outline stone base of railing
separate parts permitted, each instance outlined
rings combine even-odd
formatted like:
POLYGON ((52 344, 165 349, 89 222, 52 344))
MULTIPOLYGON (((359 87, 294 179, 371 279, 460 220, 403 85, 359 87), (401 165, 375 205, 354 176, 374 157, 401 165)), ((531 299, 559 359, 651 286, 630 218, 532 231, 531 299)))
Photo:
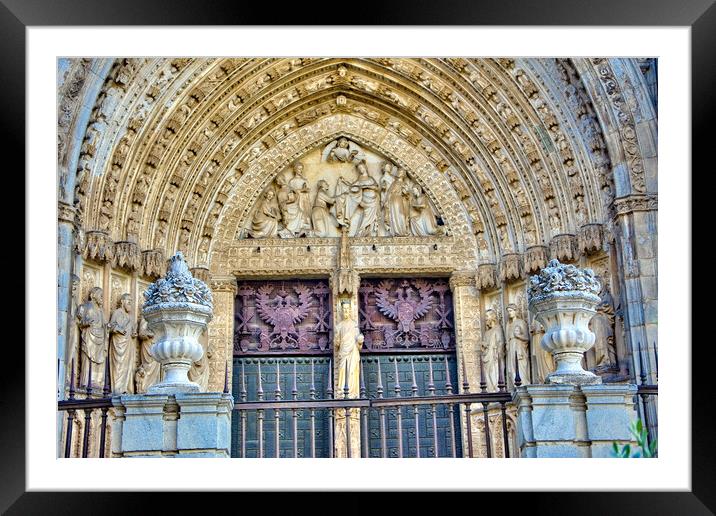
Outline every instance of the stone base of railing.
POLYGON ((233 399, 230 394, 207 392, 197 393, 153 394, 116 396, 112 400, 116 416, 112 428, 112 457, 230 457, 230 424, 233 399))
POLYGON ((636 445, 629 429, 630 423, 637 418, 635 403, 636 385, 627 384, 575 385, 552 385, 530 385, 518 387, 514 395, 518 418, 517 426, 518 442, 522 457, 541 458, 612 457, 613 442, 636 445))

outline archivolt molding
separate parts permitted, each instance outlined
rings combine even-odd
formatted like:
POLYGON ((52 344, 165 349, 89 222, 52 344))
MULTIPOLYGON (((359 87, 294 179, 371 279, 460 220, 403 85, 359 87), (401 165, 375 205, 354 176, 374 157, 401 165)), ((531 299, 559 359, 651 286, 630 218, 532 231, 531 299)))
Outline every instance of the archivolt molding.
MULTIPOLYGON (((604 205, 610 205, 614 196, 609 169, 615 152, 624 154, 631 186, 640 189, 641 149, 634 130, 633 104, 640 106, 639 83, 623 90, 608 60, 584 61, 485 59, 309 59, 118 59, 97 100, 80 153, 78 182, 84 229, 106 231, 113 240, 136 242, 142 249, 183 250, 200 266, 229 266, 231 252, 239 253, 234 235, 260 193, 280 169, 310 147, 343 132, 405 166, 416 177, 444 215, 462 264, 494 263, 536 246, 547 246, 555 235, 577 234, 581 226, 605 222, 604 205), (608 122, 591 100, 598 96, 597 84, 612 101, 608 122), (612 132, 602 137, 600 126, 612 132)), ((294 246, 320 245, 301 241, 294 246)))

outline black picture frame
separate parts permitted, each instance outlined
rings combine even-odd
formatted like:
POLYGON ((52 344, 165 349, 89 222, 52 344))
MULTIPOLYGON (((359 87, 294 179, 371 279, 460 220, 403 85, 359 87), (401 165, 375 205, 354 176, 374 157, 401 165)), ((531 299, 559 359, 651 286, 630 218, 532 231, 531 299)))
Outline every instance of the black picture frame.
MULTIPOLYGON (((458 1, 413 2, 403 0, 390 2, 361 2, 362 7, 351 11, 350 21, 357 25, 379 23, 387 25, 470 25, 691 26, 692 62, 692 106, 692 145, 693 160, 713 169, 712 161, 705 161, 712 146, 714 97, 711 93, 716 82, 716 7, 711 0, 670 1, 662 0, 579 0, 474 2, 458 1)), ((317 3, 282 4, 265 2, 245 3, 224 1, 200 2, 185 0, 129 0, 100 2, 96 0, 1 0, 0 5, 0 54, 2 141, 19 161, 12 170, 24 170, 25 113, 26 26, 146 25, 336 25, 335 2, 323 7, 317 3)), ((572 514, 577 506, 580 514, 711 514, 716 510, 716 441, 709 417, 714 405, 707 383, 711 375, 708 360, 694 360, 692 364, 692 488, 691 492, 608 493, 545 493, 479 494, 467 510, 486 510, 496 502, 509 511, 529 510, 533 513, 572 514)), ((16 341, 5 343, 5 353, 13 353, 9 360, 18 365, 0 375, 3 384, 0 426, 0 509, 10 514, 99 513, 129 512, 144 505, 137 496, 126 493, 25 493, 25 361, 23 348, 16 341)), ((6 291, 23 292, 19 273, 4 277, 6 291)), ((189 507, 183 493, 173 493, 164 510, 175 506, 189 507)), ((400 499, 405 509, 425 498, 416 494, 400 499)), ((4 271, 17 271, 20 259, 3 259, 4 271)), ((314 504, 304 495, 291 495, 291 505, 314 504)), ((17 224, 14 242, 25 242, 24 226, 17 224)), ((682 342, 666 344, 682 346, 691 345, 691 335, 685 334, 682 342)), ((15 294, 13 304, 25 301, 21 295, 15 294)), ((221 504, 221 498, 213 498, 212 503, 221 504)))

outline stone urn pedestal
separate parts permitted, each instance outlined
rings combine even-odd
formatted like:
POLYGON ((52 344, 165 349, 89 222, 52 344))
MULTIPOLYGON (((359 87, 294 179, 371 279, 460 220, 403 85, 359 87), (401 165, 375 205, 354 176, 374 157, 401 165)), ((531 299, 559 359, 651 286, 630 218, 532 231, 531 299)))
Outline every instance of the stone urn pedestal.
POLYGON ((166 276, 151 284, 145 295, 146 300, 143 307, 143 314, 150 329, 154 332, 155 341, 148 352, 161 364, 163 381, 148 388, 148 394, 168 394, 200 392, 200 386, 188 379, 188 372, 194 362, 202 358, 203 349, 197 338, 206 330, 208 322, 212 319, 212 295, 206 284, 199 279, 193 278, 181 253, 177 253, 171 259, 166 276))
POLYGON ((545 377, 545 383, 552 384, 587 385, 601 383, 601 378, 590 371, 584 370, 581 364, 584 354, 595 344, 595 335, 589 328, 589 322, 596 312, 596 308, 600 301, 599 292, 601 287, 590 269, 579 269, 572 265, 565 265, 553 259, 538 275, 532 277, 529 292, 529 310, 546 330, 540 345, 554 356, 556 370, 545 377))

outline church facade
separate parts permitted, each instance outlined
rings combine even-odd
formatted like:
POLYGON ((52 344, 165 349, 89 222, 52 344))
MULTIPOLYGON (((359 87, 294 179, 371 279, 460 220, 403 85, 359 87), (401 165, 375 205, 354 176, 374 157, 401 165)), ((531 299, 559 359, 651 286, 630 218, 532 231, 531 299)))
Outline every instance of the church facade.
MULTIPOLYGON (((191 364, 187 377, 203 391, 232 394, 235 404, 289 400, 372 399, 495 393, 495 404, 455 411, 447 402, 395 409, 346 407, 236 410, 231 414, 231 457, 341 456, 340 449, 356 456, 520 456, 516 404, 508 399, 520 385, 543 384, 555 366, 553 355, 540 345, 545 329, 528 309, 529 281, 553 260, 592 270, 600 288, 596 312, 588 324, 596 339, 581 363, 605 384, 657 384, 657 61, 653 59, 462 58, 179 58, 59 59, 58 64, 58 399, 144 394, 165 374, 150 350, 156 335, 141 313, 148 287, 167 272, 168 260, 179 251, 193 277, 208 285, 208 293, 191 287, 189 296, 210 297, 213 314, 205 332, 196 335, 204 353, 191 364)), ((118 413, 111 409, 58 415, 58 455, 114 456, 111 421, 118 413)), ((637 408, 656 437, 656 402, 637 408)))

